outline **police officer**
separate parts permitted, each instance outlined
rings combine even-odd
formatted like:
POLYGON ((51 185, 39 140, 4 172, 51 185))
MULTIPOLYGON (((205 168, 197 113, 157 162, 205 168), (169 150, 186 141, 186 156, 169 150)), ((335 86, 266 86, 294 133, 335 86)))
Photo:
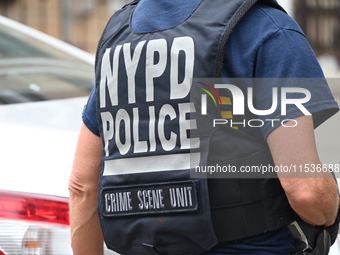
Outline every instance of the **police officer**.
MULTIPOLYGON (((122 219, 130 224, 148 218, 155 220, 169 232, 168 239, 175 239, 179 234, 169 235, 177 226, 172 229, 165 222, 171 219, 178 219, 179 228, 191 229, 183 222, 200 214, 203 198, 195 199, 196 182, 172 180, 169 184, 163 180, 154 185, 152 169, 156 172, 170 166, 183 167, 178 162, 185 162, 182 150, 189 150, 193 140, 185 135, 190 128, 185 115, 191 111, 184 99, 187 95, 185 81, 196 75, 197 69, 209 77, 202 60, 211 61, 215 55, 206 54, 210 42, 216 41, 215 26, 211 31, 203 24, 229 11, 205 0, 180 1, 152 0, 142 0, 126 7, 114 17, 100 43, 102 47, 97 58, 97 87, 91 94, 83 115, 83 124, 80 133, 70 184, 71 234, 74 254, 103 254, 103 241, 102 228, 108 246, 124 254, 174 254, 162 251, 152 243, 143 243, 136 249, 115 243, 115 239, 129 243, 132 236, 145 235, 143 228, 134 228, 119 222, 105 227, 113 219, 122 219), (183 207, 179 208, 173 204, 179 201, 179 194, 183 194, 183 207), (142 185, 136 181, 129 183, 129 177, 137 175, 136 180, 142 180, 142 185), (107 237, 115 227, 120 230, 113 237, 107 237), (98 177, 101 170, 100 187, 98 195, 98 177), (164 91, 159 88, 160 84, 168 84, 164 91), (147 81, 142 86, 134 79, 147 81), (166 202, 165 189, 171 196, 166 202), (158 217, 150 216, 157 209, 158 217), (200 30, 211 33, 199 35, 200 30), (99 200, 99 218, 97 212, 98 196, 99 200), (200 40, 201 48, 197 46, 200 40)), ((256 77, 322 78, 322 72, 300 28, 272 1, 263 1, 252 6, 237 24, 224 48, 220 76, 249 78, 256 77)), ((319 83, 307 88, 318 100, 311 99, 305 107, 312 115, 306 115, 300 110, 288 110, 285 119, 291 119, 284 124, 270 122, 258 128, 240 124, 237 129, 267 143, 276 166, 289 166, 320 165, 314 138, 314 128, 338 111, 338 107, 325 83, 319 83)), ((336 221, 339 203, 336 183, 329 172, 323 171, 296 178, 287 178, 284 172, 278 172, 279 180, 290 207, 307 224, 330 227, 336 221)), ((201 252, 193 247, 181 254, 197 254, 207 250, 205 254, 290 254, 296 251, 293 236, 286 226, 272 228, 268 225, 266 230, 256 235, 241 233, 243 237, 217 243, 213 236, 201 252)), ((268 102, 268 87, 259 86, 255 93, 258 102, 268 102)), ((207 239, 207 232, 192 231, 193 239, 207 239)), ((250 230, 256 225, 256 221, 244 223, 250 230)), ((228 236, 234 236, 235 229, 224 229, 228 236)), ((264 118, 275 119, 275 114, 264 118)), ((235 6, 226 4, 225 8, 235 6)), ((240 227, 243 222, 236 222, 240 227)), ((263 109, 259 104, 257 109, 263 109)), ((231 217, 227 212, 225 217, 231 217)), ((149 224, 151 230, 154 224, 149 224)))

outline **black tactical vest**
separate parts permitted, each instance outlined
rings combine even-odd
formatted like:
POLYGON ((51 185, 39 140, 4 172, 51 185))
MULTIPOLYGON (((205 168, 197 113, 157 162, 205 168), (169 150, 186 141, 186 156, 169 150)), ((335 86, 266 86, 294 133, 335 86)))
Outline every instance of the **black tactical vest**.
MULTIPOLYGON (((192 77, 212 78, 220 76, 226 44, 232 29, 257 0, 203 0, 189 18, 173 28, 149 33, 136 33, 131 30, 130 19, 138 1, 126 6, 111 18, 101 38, 96 57, 96 85, 99 127, 103 145, 103 154, 99 187, 99 214, 105 242, 110 249, 122 254, 199 254, 210 249, 219 242, 227 242, 263 233, 286 226, 297 218, 289 204, 277 178, 207 178, 206 173, 196 173, 193 178, 191 174, 194 167, 211 165, 230 166, 273 164, 267 145, 257 141, 248 135, 224 126, 214 127, 209 124, 213 118, 220 118, 218 108, 209 105, 208 114, 201 116, 200 95, 192 84, 192 77)), ((275 1, 259 1, 279 8, 275 1)))

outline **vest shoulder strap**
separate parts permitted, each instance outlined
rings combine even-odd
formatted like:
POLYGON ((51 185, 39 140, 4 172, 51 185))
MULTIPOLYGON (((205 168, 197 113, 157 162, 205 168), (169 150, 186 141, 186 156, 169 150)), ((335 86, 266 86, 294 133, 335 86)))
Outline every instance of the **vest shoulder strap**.
POLYGON ((216 71, 214 77, 217 78, 221 77, 221 74, 223 66, 224 58, 225 54, 224 54, 229 37, 235 27, 242 18, 249 10, 254 4, 259 3, 275 8, 276 8, 285 12, 285 10, 278 4, 276 0, 246 0, 234 14, 230 21, 225 30, 225 32, 220 43, 219 51, 217 56, 217 60, 216 71))

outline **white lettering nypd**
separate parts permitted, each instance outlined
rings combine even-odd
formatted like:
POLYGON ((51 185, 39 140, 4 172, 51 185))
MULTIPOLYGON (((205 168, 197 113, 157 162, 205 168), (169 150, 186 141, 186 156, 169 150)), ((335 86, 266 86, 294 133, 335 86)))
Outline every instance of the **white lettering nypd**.
POLYGON ((103 216, 125 216, 137 214, 156 214, 182 212, 189 212, 196 211, 198 207, 197 200, 197 196, 195 183, 192 181, 184 181, 180 182, 163 183, 152 185, 143 185, 137 186, 108 188, 103 190, 102 195, 105 202, 103 206, 103 216))
POLYGON ((189 130, 197 128, 196 121, 189 118, 189 114, 196 111, 192 102, 172 102, 185 98, 189 95, 193 74, 195 53, 194 40, 189 36, 174 38, 170 46, 165 39, 158 39, 140 42, 132 48, 131 43, 120 44, 113 49, 107 48, 102 58, 101 69, 101 77, 99 87, 99 105, 101 110, 100 115, 102 123, 105 157, 110 156, 109 148, 114 144, 121 155, 125 155, 130 152, 135 154, 142 153, 155 152, 159 143, 164 151, 170 152, 176 147, 182 150, 192 149, 193 144, 199 146, 198 138, 188 138, 189 130), (155 100, 155 79, 166 74, 169 81, 168 95, 161 95, 167 101, 162 104, 152 105, 155 100), (120 89, 118 74, 125 75, 126 85, 123 94, 120 89), (140 84, 136 84, 136 72, 145 72, 145 81, 140 84), (115 114, 110 111, 105 111, 106 107, 117 107, 115 114), (120 101, 124 96, 125 106, 121 106, 120 101), (144 86, 137 94, 137 86, 144 86), (144 109, 140 109, 140 103, 144 104, 144 109), (185 68, 179 68, 180 62, 185 68), (166 123, 172 123, 171 128, 166 123), (145 102, 149 103, 146 107, 145 102))
MULTIPOLYGON (((113 106, 119 104, 118 83, 118 79, 117 75, 119 66, 119 56, 123 48, 123 52, 125 63, 125 70, 127 70, 129 103, 131 104, 136 102, 135 83, 135 77, 137 66, 140 61, 146 61, 146 67, 145 71, 146 77, 146 87, 145 89, 147 101, 154 101, 154 84, 153 79, 162 75, 165 70, 167 62, 167 43, 165 39, 158 39, 156 40, 152 40, 147 43, 144 41, 140 42, 135 48, 133 57, 131 54, 131 44, 129 43, 117 46, 114 52, 111 65, 111 48, 106 49, 102 59, 101 69, 100 92, 100 107, 102 108, 106 106, 107 102, 105 94, 106 90, 109 92, 110 99, 113 106), (142 47, 146 47, 146 60, 140 60, 142 47), (156 52, 160 58, 157 64, 153 63, 156 52)), ((170 99, 174 99, 183 98, 188 95, 191 85, 191 78, 193 77, 194 59, 194 43, 192 37, 179 37, 174 39, 171 47, 170 58, 170 99), (179 72, 178 64, 180 52, 184 52, 186 57, 185 68, 185 75, 183 81, 180 83, 178 82, 179 72)))

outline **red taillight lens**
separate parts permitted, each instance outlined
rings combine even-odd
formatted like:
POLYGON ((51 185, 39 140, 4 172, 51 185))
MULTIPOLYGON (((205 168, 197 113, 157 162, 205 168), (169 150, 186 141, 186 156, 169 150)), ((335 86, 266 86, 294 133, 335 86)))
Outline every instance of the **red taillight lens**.
POLYGON ((14 192, 0 190, 0 248, 2 253, 6 255, 13 255, 17 254, 28 255, 68 255, 72 254, 70 244, 69 221, 69 212, 68 199, 64 198, 49 196, 34 194, 14 192))
POLYGON ((17 193, 6 191, 0 191, 0 218, 12 220, 36 221, 40 223, 46 222, 47 223, 52 223, 56 224, 69 225, 69 213, 68 198, 59 198, 48 196, 43 196, 31 194, 23 193, 17 193))

